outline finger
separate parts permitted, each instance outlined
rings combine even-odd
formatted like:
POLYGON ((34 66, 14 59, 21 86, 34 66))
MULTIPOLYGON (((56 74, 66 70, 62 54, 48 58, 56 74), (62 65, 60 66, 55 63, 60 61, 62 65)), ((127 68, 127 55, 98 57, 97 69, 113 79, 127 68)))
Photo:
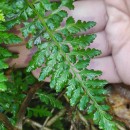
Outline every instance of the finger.
MULTIPOLYGON (((129 0, 113 0, 115 1, 111 0, 105 0, 105 2, 108 8, 108 13, 109 15, 109 11, 112 6, 113 9, 117 8, 116 9, 118 9, 126 14, 129 14, 129 6, 127 5, 130 5, 130 4, 129 0)), ((117 10, 113 10, 115 11, 117 10)))
POLYGON ((34 47, 30 50, 27 49, 25 45, 21 45, 23 46, 12 46, 7 48, 12 52, 18 53, 18 58, 9 59, 7 62, 8 62, 10 67, 12 67, 12 66, 16 68, 22 68, 27 67, 30 60, 31 60, 32 56, 36 51, 37 49, 34 47))
MULTIPOLYGON (((110 83, 120 83, 121 81, 121 80, 116 70, 115 65, 113 61, 112 57, 108 56, 110 57, 99 58, 91 60, 90 65, 88 67, 89 69, 100 70, 104 73, 98 78, 103 79, 104 79, 108 81, 110 83)), ((41 69, 37 69, 31 73, 34 75, 37 79, 39 77, 41 69)), ((43 81, 50 82, 50 78, 47 78, 43 81)))
POLYGON ((129 61, 130 57, 129 59, 130 53, 130 43, 129 42, 123 46, 119 49, 117 53, 114 54, 113 52, 113 58, 118 71, 118 73, 124 83, 130 85, 130 59, 129 61))
POLYGON ((119 75, 118 74, 117 69, 115 65, 112 57, 110 56, 106 57, 99 58, 93 59, 92 59, 89 66, 88 65, 88 69, 100 70, 104 73, 98 78, 103 79, 107 80, 109 83, 119 83, 123 81, 121 80, 119 75))
MULTIPOLYGON (((15 59, 11 59, 8 63, 10 64, 10 66, 16 65, 14 66, 18 68, 22 67, 26 67, 28 64, 28 63, 31 59, 32 55, 36 52, 36 48, 34 48, 30 50, 29 51, 26 47, 26 45, 21 45, 23 46, 12 46, 8 47, 9 50, 13 52, 18 53, 19 57, 15 59)), ((99 56, 97 57, 102 57, 107 56, 111 54, 111 48, 110 48, 108 43, 106 39, 105 32, 103 31, 104 32, 100 32, 96 34, 97 36, 93 43, 88 47, 93 48, 94 48, 98 49, 102 51, 102 54, 99 56)))
POLYGON ((85 1, 78 1, 74 3, 75 8, 74 10, 68 11, 70 17, 71 16, 72 16, 76 19, 74 20, 78 20, 81 19, 79 20, 90 21, 94 21, 98 24, 93 28, 91 29, 90 33, 98 32, 103 30, 105 27, 107 20, 107 16, 106 7, 104 1, 100 0, 93 1, 89 0, 85 1))
POLYGON ((111 48, 108 43, 106 36, 106 33, 103 31, 101 32, 96 33, 97 36, 93 43, 91 43, 89 47, 91 48, 95 48, 99 50, 101 50, 102 54, 97 57, 102 57, 107 56, 111 54, 111 48))

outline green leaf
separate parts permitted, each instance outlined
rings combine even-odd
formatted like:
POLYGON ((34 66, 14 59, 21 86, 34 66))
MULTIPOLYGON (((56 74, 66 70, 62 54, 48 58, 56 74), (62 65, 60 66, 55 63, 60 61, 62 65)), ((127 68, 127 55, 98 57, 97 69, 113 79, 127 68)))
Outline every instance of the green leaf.
POLYGON ((29 36, 29 34, 35 34, 36 33, 36 29, 35 22, 31 23, 27 22, 22 23, 24 24, 24 26, 21 30, 23 35, 25 38, 29 36))
POLYGON ((66 93, 69 98, 71 98, 73 92, 76 88, 77 84, 77 81, 75 79, 71 79, 71 81, 70 79, 68 83, 69 87, 68 85, 66 93))
POLYGON ((87 60, 79 61, 75 64, 75 66, 78 70, 79 68, 79 70, 84 69, 89 65, 90 61, 90 59, 85 59, 87 60))
MULTIPOLYGON (((61 10, 58 12, 57 13, 61 18, 64 18, 68 16, 68 15, 67 11, 63 10, 61 10)), ((63 20, 64 19, 62 19, 62 20, 63 20)))
POLYGON ((11 52, 9 52, 6 48, 0 47, 0 58, 2 55, 3 58, 7 58, 12 56, 11 52))
POLYGON ((7 79, 5 75, 3 74, 5 73, 0 73, 0 82, 4 82, 8 80, 7 79))
POLYGON ((39 30, 43 30, 44 27, 43 26, 41 22, 41 20, 40 22, 39 20, 35 22, 35 25, 39 30))
POLYGON ((33 17, 34 16, 34 12, 33 11, 29 6, 26 10, 26 12, 28 16, 29 17, 33 17))
POLYGON ((69 8, 70 9, 74 9, 73 0, 62 0, 61 2, 61 6, 64 6, 69 8))
POLYGON ((74 55, 70 55, 69 58, 70 58, 70 62, 74 64, 75 62, 76 64, 76 56, 74 55))
POLYGON ((74 18, 71 16, 69 17, 68 17, 66 21, 66 25, 74 24, 75 22, 74 18))
POLYGON ((89 114, 91 114, 95 112, 96 110, 95 106, 93 104, 89 106, 87 112, 89 114))
POLYGON ((18 9, 22 9, 24 6, 24 1, 22 0, 20 1, 16 1, 15 5, 18 9))
POLYGON ((61 34, 57 33, 54 35, 55 39, 59 42, 62 42, 63 40, 63 38, 61 34))
POLYGON ((47 108, 43 108, 43 107, 38 106, 34 108, 29 108, 27 109, 28 111, 27 115, 30 119, 32 116, 37 117, 47 117, 53 115, 51 113, 47 108))
POLYGON ((0 91, 6 91, 7 90, 7 86, 4 84, 6 83, 0 82, 0 91))
POLYGON ((44 92, 41 92, 37 93, 37 94, 41 101, 47 104, 47 105, 51 105, 56 108, 60 108, 59 109, 63 108, 62 103, 58 100, 51 94, 49 94, 44 92))
POLYGON ((74 50, 69 54, 72 55, 77 55, 82 56, 88 58, 95 58, 93 57, 97 56, 101 54, 101 51, 98 50, 93 48, 94 49, 87 48, 89 49, 84 50, 86 49, 74 50))
POLYGON ((33 45, 34 40, 32 39, 30 39, 26 45, 27 48, 30 49, 34 46, 33 45))
POLYGON ((49 34, 48 33, 44 33, 43 35, 43 39, 44 38, 47 40, 51 39, 50 38, 49 34))
POLYGON ((85 110, 86 109, 88 104, 86 103, 89 103, 90 99, 89 99, 88 95, 86 95, 82 96, 82 98, 80 100, 80 102, 78 106, 79 108, 79 110, 85 110))
POLYGON ((71 106, 72 106, 76 105, 79 101, 81 97, 82 92, 81 88, 76 88, 78 89, 75 89, 70 100, 70 102, 71 106))
POLYGON ((46 23, 50 30, 54 30, 55 28, 55 21, 51 18, 49 19, 48 19, 46 23))
POLYGON ((62 28, 61 29, 62 32, 67 32, 65 30, 67 29, 70 34, 75 34, 80 32, 81 31, 86 31, 91 28, 95 26, 97 24, 95 22, 89 21, 89 22, 78 20, 75 24, 74 18, 71 16, 67 18, 66 22, 66 26, 62 28))
POLYGON ((94 114, 94 115, 93 119, 96 124, 98 124, 98 123, 100 120, 101 116, 99 112, 100 111, 96 111, 94 114))
POLYGON ((95 87, 102 87, 106 85, 107 84, 109 83, 105 80, 93 79, 95 80, 88 80, 86 81, 86 85, 92 86, 95 87))
POLYGON ((20 19, 14 18, 16 19, 8 20, 10 21, 5 21, 4 25, 6 26, 8 30, 15 26, 16 24, 20 24, 20 19))
POLYGON ((26 84, 31 85, 32 85, 37 81, 35 77, 34 76, 30 74, 30 76, 28 73, 27 77, 25 77, 26 84))
POLYGON ((59 11, 55 11, 52 15, 51 13, 48 17, 50 18, 46 21, 51 21, 51 25, 52 23, 55 29, 59 27, 61 24, 61 23, 66 16, 67 18, 67 14, 68 15, 66 11, 62 10, 57 10, 59 11))
POLYGON ((5 21, 4 15, 0 9, 0 21, 5 21))
MULTIPOLYGON (((92 93, 98 96, 99 94, 101 96, 109 94, 108 93, 108 91, 107 90, 102 88, 102 87, 98 88, 93 88, 91 89, 92 93)), ((90 89, 90 88, 89 87, 89 89, 90 89)))
POLYGON ((21 13, 21 17, 24 19, 22 20, 28 20, 28 17, 26 11, 23 11, 22 15, 21 13))
POLYGON ((4 62, 1 60, 0 61, 0 70, 3 69, 7 69, 8 68, 8 64, 4 62))
POLYGON ((56 65, 55 69, 56 68, 55 72, 52 74, 51 83, 50 81, 50 86, 51 88, 55 88, 57 81, 60 77, 61 74, 64 70, 64 63, 63 62, 61 63, 57 65, 56 65))
POLYGON ((52 10, 52 5, 49 0, 42 0, 41 2, 45 9, 49 11, 50 10, 52 10))
POLYGON ((47 66, 49 67, 43 67, 41 71, 40 75, 38 79, 40 81, 42 81, 51 74, 53 67, 52 69, 52 65, 51 67, 47 66))
POLYGON ((96 35, 95 34, 91 34, 89 35, 84 35, 73 37, 68 36, 66 39, 66 42, 71 44, 73 47, 74 48, 78 48, 80 47, 78 46, 83 47, 83 49, 87 46, 91 45, 89 44, 93 42, 96 37, 96 35))
POLYGON ((17 36, 13 34, 4 32, 0 32, 0 44, 3 43, 8 44, 21 43, 22 41, 22 39, 17 36))
POLYGON ((46 15, 45 14, 45 9, 42 3, 37 3, 35 4, 34 5, 34 6, 38 13, 42 16, 46 15))
POLYGON ((70 49, 68 45, 61 45, 62 50, 66 53, 69 53, 70 51, 70 49))
POLYGON ((107 105, 103 105, 101 106, 103 110, 108 111, 109 111, 110 107, 110 106, 107 105))
POLYGON ((96 56, 100 55, 101 53, 101 51, 94 48, 92 49, 88 48, 86 49, 86 53, 85 57, 94 58, 96 56))
POLYGON ((61 74, 61 75, 58 79, 56 85, 56 92, 60 92, 65 86, 68 81, 68 80, 70 76, 70 74, 68 70, 64 70, 61 74))
POLYGON ((99 103, 103 103, 104 102, 106 97, 100 95, 98 96, 95 95, 94 98, 95 96, 95 101, 97 101, 99 103))
POLYGON ((41 37, 37 37, 34 41, 34 45, 36 45, 41 44, 42 40, 41 41, 41 37))
POLYGON ((99 123, 99 128, 105 130, 111 130, 109 129, 114 130, 118 130, 115 122, 110 121, 105 118, 101 118, 100 122, 99 123))
POLYGON ((42 68, 40 75, 38 79, 39 81, 43 81, 46 77, 50 76, 51 72, 52 73, 54 65, 56 64, 56 60, 55 59, 51 59, 53 60, 48 61, 47 66, 42 68))
POLYGON ((31 60, 27 69, 27 72, 29 72, 36 69, 36 68, 41 67, 45 60, 44 55, 45 57, 45 50, 41 50, 43 51, 37 51, 33 57, 32 56, 32 60, 31 60))
POLYGON ((92 80, 92 79, 96 78, 101 75, 102 75, 102 72, 100 71, 98 71, 85 69, 81 71, 80 74, 88 79, 92 80))
POLYGON ((1 24, 0 25, 0 31, 6 31, 7 30, 5 26, 1 24))

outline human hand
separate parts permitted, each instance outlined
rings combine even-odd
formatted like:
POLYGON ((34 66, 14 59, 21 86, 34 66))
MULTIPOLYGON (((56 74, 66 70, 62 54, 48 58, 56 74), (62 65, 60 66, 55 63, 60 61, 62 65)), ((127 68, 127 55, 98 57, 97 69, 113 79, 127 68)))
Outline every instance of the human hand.
MULTIPOLYGON (((87 33, 96 33, 97 37, 94 42, 89 46, 92 48, 96 48, 102 51, 102 54, 91 61, 89 67, 90 69, 101 70, 103 71, 103 75, 99 78, 104 79, 105 79, 110 83, 118 83, 122 82, 126 84, 130 84, 130 61, 128 58, 130 54, 130 36, 129 38, 130 30, 130 12, 129 10, 130 6, 130 2, 126 0, 114 0, 116 1, 110 0, 86 0, 82 1, 75 2, 75 10, 71 11, 68 11, 70 16, 71 14, 76 20, 80 19, 86 21, 94 21, 98 24, 97 25, 87 33)), ((23 67, 27 66, 28 62, 31 57, 32 53, 34 53, 35 49, 31 50, 27 50, 25 46, 17 46, 15 47, 9 47, 10 50, 18 52, 20 57, 17 59, 11 61, 9 65, 14 65, 12 64, 16 63, 16 67, 23 67)), ((35 70, 37 71, 33 71, 34 76, 38 77, 39 75, 39 70, 35 70)))

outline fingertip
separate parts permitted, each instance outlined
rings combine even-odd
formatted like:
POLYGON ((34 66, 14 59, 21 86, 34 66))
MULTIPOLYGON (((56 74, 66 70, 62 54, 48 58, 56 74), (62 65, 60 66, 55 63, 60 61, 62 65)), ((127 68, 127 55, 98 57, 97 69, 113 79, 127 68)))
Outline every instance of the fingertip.
POLYGON ((39 68, 33 71, 32 72, 33 76, 38 79, 41 71, 41 69, 39 68))
MULTIPOLYGON (((33 76, 38 79, 40 75, 41 69, 42 68, 39 68, 33 71, 32 72, 33 76)), ((50 82, 51 78, 49 77, 48 77, 43 81, 46 82, 50 82)))
POLYGON ((110 83, 121 83, 122 81, 119 76, 117 71, 115 65, 111 56, 107 56, 109 57, 104 57, 100 58, 92 59, 88 67, 88 69, 101 70, 103 72, 101 76, 100 75, 99 79, 104 79, 108 81, 110 83))

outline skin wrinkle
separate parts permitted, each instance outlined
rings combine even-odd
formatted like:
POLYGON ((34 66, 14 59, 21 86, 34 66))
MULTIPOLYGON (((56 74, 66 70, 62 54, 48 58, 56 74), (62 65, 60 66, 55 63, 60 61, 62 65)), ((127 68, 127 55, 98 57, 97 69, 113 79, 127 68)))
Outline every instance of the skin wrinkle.
POLYGON ((109 43, 108 39, 106 35, 106 32, 104 30, 105 34, 106 42, 108 46, 109 54, 109 56, 112 55, 112 48, 109 43))
MULTIPOLYGON (((117 51, 115 51, 113 50, 117 47, 113 47, 112 52, 113 55, 115 55, 119 53, 121 52, 119 51, 123 51, 122 50, 125 46, 123 45, 128 43, 126 42, 130 40, 129 39, 128 37, 125 42, 124 40, 124 44, 121 45, 117 51)), ((126 31, 126 33, 127 33, 127 32, 126 31)), ((129 33, 128 32, 128 34, 129 34, 129 33)))
POLYGON ((129 54, 128 54, 130 50, 130 48, 129 44, 126 44, 121 50, 120 52, 113 57, 115 62, 116 62, 116 67, 118 71, 118 73, 123 82, 127 84, 130 84, 129 82, 130 80, 130 71, 129 67, 130 69, 129 64, 129 59, 127 59, 129 56, 129 54), (125 57, 127 58, 124 58, 125 57), (120 62, 121 61, 123 62, 120 62))
MULTIPOLYGON (((123 23, 128 21, 129 20, 125 21, 121 19, 117 19, 119 20, 115 21, 116 18, 115 17, 114 19, 115 15, 114 16, 110 16, 110 18, 108 14, 109 20, 108 18, 108 22, 105 30, 107 34, 107 38, 108 36, 110 46, 114 49, 112 50, 119 50, 119 47, 122 48, 120 47, 125 44, 123 44, 127 39, 127 38, 122 36, 122 31, 123 31, 127 30, 128 26, 125 27, 125 28, 120 25, 125 24, 123 23), (120 42, 120 46, 119 46, 118 45, 118 49, 116 44, 117 40, 117 39, 121 39, 119 40, 120 42), (119 32, 117 36, 117 31, 120 31, 120 34, 119 32), (111 29, 110 27, 111 25, 111 29)), ((114 11, 110 13, 112 13, 115 11, 113 10, 114 11)), ((123 15, 122 13, 121 15, 123 15)))
POLYGON ((130 16, 130 0, 125 0, 125 2, 130 16))
MULTIPOLYGON (((123 82, 121 81, 121 77, 119 75, 117 70, 116 65, 112 57, 112 60, 114 64, 114 69, 116 74, 117 74, 117 77, 119 77, 119 79, 118 80, 119 82, 123 82)), ((106 37, 106 43, 108 43, 107 45, 108 45, 108 50, 110 50, 110 52, 111 52, 112 49, 112 46, 111 47, 108 38, 106 37)), ((108 23, 109 20, 109 15, 108 12, 106 11, 106 20, 107 22, 106 23, 108 23)), ((105 4, 106 8, 107 8, 107 5, 105 4)), ((110 53, 109 55, 112 55, 112 53, 110 53)), ((103 76, 100 76, 101 79, 103 76)), ((105 30, 106 30, 106 28, 107 26, 105 27, 105 30)), ((105 31, 105 35, 106 35, 106 31, 105 31)), ((107 24, 106 24, 107 25, 107 24)))
POLYGON ((126 7, 126 0, 104 0, 108 8, 109 7, 113 7, 117 9, 123 13, 127 15, 128 15, 128 9, 126 7), (120 5, 121 5, 121 6, 120 7, 120 5))
POLYGON ((127 11, 129 15, 128 16, 130 15, 129 9, 127 3, 127 2, 128 1, 124 0, 125 6, 127 7, 127 11))
POLYGON ((129 33, 130 35, 130 28, 129 30, 130 25, 130 21, 129 12, 125 2, 127 1, 118 0, 118 1, 116 0, 112 2, 110 1, 112 0, 106 0, 107 3, 111 2, 110 3, 112 4, 107 5, 107 10, 109 18, 107 25, 105 31, 106 29, 107 36, 109 40, 109 43, 112 47, 112 51, 113 61, 115 65, 115 68, 117 72, 117 74, 124 83, 129 84, 129 67, 129 63, 126 59, 127 55, 124 55, 126 51, 127 53, 129 50, 127 52, 127 44, 129 44, 130 39, 128 35, 129 33), (121 65, 120 62, 120 61, 122 61, 121 65), (128 68, 128 72, 127 70, 128 68))
POLYGON ((112 56, 112 60, 114 64, 114 68, 115 72, 117 75, 118 78, 119 76, 119 81, 122 82, 122 79, 117 70, 117 67, 114 61, 113 57, 112 56))

